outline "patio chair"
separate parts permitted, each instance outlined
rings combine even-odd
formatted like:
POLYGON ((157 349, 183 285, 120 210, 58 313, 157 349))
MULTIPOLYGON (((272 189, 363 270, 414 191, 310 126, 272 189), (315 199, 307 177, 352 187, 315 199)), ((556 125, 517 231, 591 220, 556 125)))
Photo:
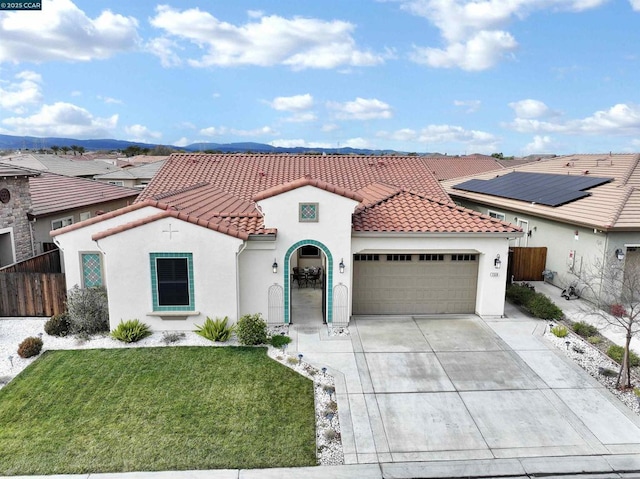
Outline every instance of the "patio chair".
POLYGON ((313 288, 315 289, 316 285, 319 281, 321 281, 322 270, 320 268, 311 270, 308 276, 307 281, 313 284, 313 288))
POLYGON ((292 282, 297 282, 299 288, 301 287, 301 283, 305 283, 306 285, 306 275, 303 273, 301 273, 298 267, 293 267, 292 282))

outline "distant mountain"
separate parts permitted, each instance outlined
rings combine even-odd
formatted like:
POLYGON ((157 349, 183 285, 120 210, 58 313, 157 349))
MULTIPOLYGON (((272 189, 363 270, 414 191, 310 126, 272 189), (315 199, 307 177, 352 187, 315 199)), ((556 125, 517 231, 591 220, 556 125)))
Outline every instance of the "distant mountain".
POLYGON ((81 140, 69 138, 50 137, 42 138, 27 136, 22 137, 18 136, 0 135, 0 150, 30 150, 49 149, 53 146, 68 147, 73 145, 84 147, 86 151, 105 150, 109 151, 116 150, 123 150, 130 146, 152 149, 157 146, 167 146, 175 150, 191 152, 216 151, 227 153, 243 152, 266 153, 290 153, 301 154, 308 153, 381 155, 386 154, 407 154, 392 150, 380 150, 345 148, 317 148, 295 147, 290 148, 276 147, 266 144, 250 142, 221 144, 217 143, 196 143, 183 147, 177 147, 170 145, 151 144, 112 139, 99 139, 81 140))
POLYGON ((250 142, 245 142, 241 143, 231 143, 227 144, 209 143, 196 143, 186 146, 185 149, 191 151, 219 151, 224 153, 237 152, 276 153, 294 153, 298 154, 311 153, 344 154, 361 154, 370 155, 391 154, 395 153, 400 154, 405 154, 407 153, 390 150, 356 149, 347 147, 341 148, 319 148, 297 147, 276 147, 266 144, 250 142))

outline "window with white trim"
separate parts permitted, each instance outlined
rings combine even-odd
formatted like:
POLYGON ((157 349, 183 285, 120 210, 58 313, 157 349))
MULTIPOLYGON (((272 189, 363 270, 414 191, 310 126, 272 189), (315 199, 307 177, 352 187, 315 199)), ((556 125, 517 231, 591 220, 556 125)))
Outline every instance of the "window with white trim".
POLYGON ((497 212, 492 210, 488 210, 488 215, 493 218, 503 221, 507 220, 506 219, 506 215, 503 213, 497 212))
POLYGON ((64 218, 56 219, 51 222, 51 229, 54 230, 73 224, 73 217, 66 217, 64 218))

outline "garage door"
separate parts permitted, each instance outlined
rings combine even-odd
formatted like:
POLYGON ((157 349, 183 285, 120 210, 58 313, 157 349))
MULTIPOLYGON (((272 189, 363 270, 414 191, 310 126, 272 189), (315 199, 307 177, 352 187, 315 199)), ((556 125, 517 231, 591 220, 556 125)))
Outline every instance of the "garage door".
POLYGON ((475 313, 478 264, 478 255, 463 253, 460 254, 372 254, 354 255, 353 314, 428 314, 451 313, 475 313))

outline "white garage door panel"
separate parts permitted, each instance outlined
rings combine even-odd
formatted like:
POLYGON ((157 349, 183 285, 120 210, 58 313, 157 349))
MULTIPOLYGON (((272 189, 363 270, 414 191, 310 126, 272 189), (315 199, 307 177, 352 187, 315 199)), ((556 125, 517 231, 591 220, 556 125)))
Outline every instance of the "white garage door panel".
POLYGON ((473 261, 451 261, 451 255, 444 255, 444 261, 419 261, 419 255, 412 255, 412 261, 386 261, 386 255, 379 255, 379 261, 354 261, 353 314, 426 314, 449 313, 473 313, 475 309, 478 264, 477 259, 473 261))

